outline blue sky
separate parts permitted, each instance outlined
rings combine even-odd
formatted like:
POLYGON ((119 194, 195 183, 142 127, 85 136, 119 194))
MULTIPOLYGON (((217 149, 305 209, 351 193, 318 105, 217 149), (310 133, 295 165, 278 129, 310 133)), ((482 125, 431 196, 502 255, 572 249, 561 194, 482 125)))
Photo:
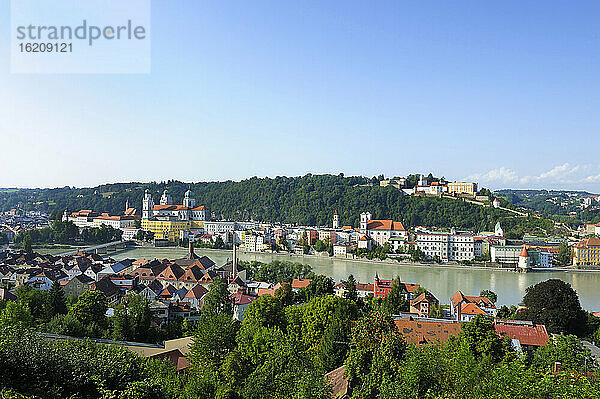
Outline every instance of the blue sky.
POLYGON ((28 75, 10 74, 9 2, 0 2, 0 50, 5 56, 0 58, 0 135, 4 149, 0 158, 0 187, 92 186, 104 182, 166 180, 202 181, 313 173, 388 175, 429 172, 454 180, 474 179, 490 188, 561 188, 600 191, 599 129, 600 125, 600 2, 511 1, 413 2, 296 1, 205 2, 177 0, 152 2, 152 61, 150 74, 28 75))

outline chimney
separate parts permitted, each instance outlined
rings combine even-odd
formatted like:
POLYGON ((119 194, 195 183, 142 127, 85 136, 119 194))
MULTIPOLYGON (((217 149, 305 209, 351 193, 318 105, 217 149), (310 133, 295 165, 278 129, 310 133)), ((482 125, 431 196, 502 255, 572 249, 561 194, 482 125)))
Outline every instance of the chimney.
POLYGON ((237 246, 234 242, 233 247, 233 251, 232 270, 232 279, 235 279, 237 276, 237 246))
POLYGON ((194 244, 192 240, 189 240, 189 255, 190 259, 193 259, 194 255, 194 244))

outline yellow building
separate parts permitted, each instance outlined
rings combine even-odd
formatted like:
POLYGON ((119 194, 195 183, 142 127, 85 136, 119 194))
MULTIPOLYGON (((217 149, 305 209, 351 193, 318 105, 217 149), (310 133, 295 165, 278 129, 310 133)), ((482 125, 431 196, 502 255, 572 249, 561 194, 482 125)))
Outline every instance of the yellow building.
POLYGON ((477 191, 477 183, 456 182, 447 184, 448 188, 448 193, 475 195, 477 191))
POLYGON ((600 239, 596 238, 590 238, 581 241, 573 247, 574 251, 573 262, 574 265, 596 265, 600 264, 600 239))
POLYGON ((170 220, 164 217, 164 220, 154 220, 142 219, 142 229, 154 233, 154 239, 162 239, 174 242, 180 237, 180 231, 188 231, 191 229, 204 229, 204 221, 188 220, 170 220))

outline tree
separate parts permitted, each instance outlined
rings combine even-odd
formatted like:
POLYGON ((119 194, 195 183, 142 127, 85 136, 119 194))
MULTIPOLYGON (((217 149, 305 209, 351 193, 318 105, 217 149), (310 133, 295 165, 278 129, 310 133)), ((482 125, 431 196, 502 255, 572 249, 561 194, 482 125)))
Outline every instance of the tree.
POLYGON ((333 294, 334 282, 332 278, 321 275, 317 275, 312 278, 308 286, 303 290, 305 294, 307 301, 317 296, 325 295, 329 294, 333 294))
POLYGON ((460 343, 466 344, 471 353, 477 358, 488 357, 495 363, 499 362, 505 355, 509 348, 507 344, 496 334, 493 323, 491 318, 482 315, 478 315, 468 323, 464 324, 458 338, 460 343))
POLYGON ((190 349, 189 358, 194 369, 203 374, 215 373, 222 365, 227 355, 235 348, 236 344, 235 340, 238 329, 238 323, 228 315, 224 313, 217 314, 209 313, 203 313, 196 325, 196 329, 193 335, 193 340, 190 349))
POLYGON ((356 286, 356 281, 353 275, 351 275, 353 274, 349 275, 348 279, 344 284, 345 288, 344 297, 349 300, 356 302, 358 299, 358 292, 356 286))
POLYGON ((49 318, 51 318, 58 314, 67 314, 67 306, 65 297, 64 292, 58 281, 54 281, 51 288, 48 292, 47 297, 48 308, 49 314, 49 318))
POLYGON ((107 303, 104 294, 98 291, 87 291, 79 296, 77 302, 72 305, 67 314, 67 320, 72 320, 78 322, 85 330, 85 334, 92 337, 102 335, 107 326, 107 317, 106 319, 107 303))
POLYGON ((32 239, 29 233, 25 233, 22 243, 23 250, 27 253, 31 253, 33 252, 32 247, 32 239))
POLYGON ((406 298, 404 292, 404 288, 405 286, 402 282, 400 276, 398 276, 392 281, 390 290, 387 296, 384 300, 384 308, 392 314, 397 314, 404 311, 408 311, 409 303, 406 298))
POLYGON ((359 320, 352 331, 351 348, 345 362, 347 375, 352 393, 352 397, 365 398, 375 398, 379 397, 381 387, 383 382, 392 383, 398 380, 402 374, 400 365, 406 350, 406 345, 398 331, 394 322, 390 316, 381 310, 377 310, 359 320))
POLYGON ((497 301, 497 294, 494 292, 490 290, 485 289, 480 292, 480 296, 483 297, 489 298, 491 302, 496 303, 497 301))
POLYGON ((23 303, 19 301, 12 301, 7 303, 0 313, 0 326, 11 327, 20 330, 32 327, 34 324, 34 320, 27 306, 23 303))
POLYGON ((233 305, 227 285, 225 281, 219 277, 215 277, 213 281, 209 286, 209 292, 205 295, 202 310, 203 313, 216 315, 222 313, 228 315, 230 318, 233 314, 233 305))
POLYGON ((225 248, 225 245, 221 236, 217 236, 213 245, 213 248, 217 249, 221 249, 225 248))
POLYGON ((594 369, 597 365, 588 348, 584 347, 579 339, 573 335, 556 335, 548 341, 546 346, 539 347, 534 354, 532 365, 534 368, 544 372, 551 371, 555 362, 561 362, 561 369, 572 371, 578 371, 582 372, 594 369))
POLYGON ((545 325, 549 332, 553 333, 580 334, 585 333, 586 322, 587 318, 585 311, 582 310, 577 294, 568 283, 558 279, 550 279, 527 288, 523 301, 526 308, 518 312, 518 317, 526 320, 530 320, 536 323, 545 325))
POLYGON ((316 240, 314 244, 314 247, 315 251, 320 252, 322 252, 326 250, 327 248, 325 244, 320 240, 316 240))
POLYGON ((571 249, 566 242, 561 242, 559 245, 557 259, 560 265, 570 265, 572 261, 572 254, 571 249))
POLYGON ((290 283, 284 282, 274 293, 275 297, 279 300, 284 307, 294 304, 294 294, 290 283))

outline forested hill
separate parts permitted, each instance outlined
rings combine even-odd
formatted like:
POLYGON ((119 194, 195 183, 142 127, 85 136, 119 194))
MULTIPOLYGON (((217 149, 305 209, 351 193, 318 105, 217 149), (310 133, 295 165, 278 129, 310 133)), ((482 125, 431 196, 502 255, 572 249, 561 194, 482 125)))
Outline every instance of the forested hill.
POLYGON ((349 177, 329 175, 307 175, 299 177, 253 178, 241 181, 186 183, 175 181, 156 183, 123 183, 102 185, 94 188, 73 188, 6 190, 0 193, 0 209, 8 210, 20 203, 26 209, 37 209, 48 211, 90 209, 118 214, 123 213, 127 199, 131 206, 141 209, 144 190, 149 188, 157 204, 163 190, 167 188, 176 203, 180 203, 187 188, 193 191, 197 203, 208 206, 214 217, 220 219, 252 220, 291 223, 306 225, 330 225, 334 209, 339 211, 342 224, 358 225, 360 212, 370 211, 374 218, 389 218, 401 221, 408 226, 416 225, 478 229, 491 229, 495 223, 506 215, 503 211, 470 204, 459 200, 405 196, 392 187, 364 186, 373 180, 365 177, 349 177))

